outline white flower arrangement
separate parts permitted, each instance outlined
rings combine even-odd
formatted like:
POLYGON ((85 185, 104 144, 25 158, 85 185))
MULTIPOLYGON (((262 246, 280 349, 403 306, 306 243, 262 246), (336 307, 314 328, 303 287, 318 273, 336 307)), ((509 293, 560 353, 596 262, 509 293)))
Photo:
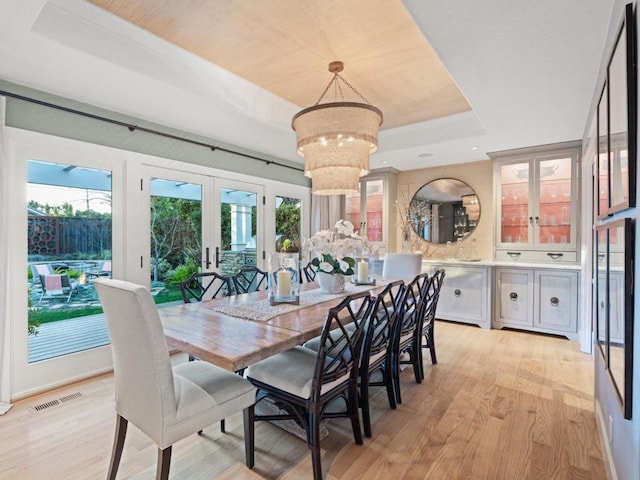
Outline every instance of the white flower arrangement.
POLYGON ((371 254, 375 254, 375 249, 369 244, 365 238, 355 233, 353 224, 346 220, 339 220, 332 229, 319 231, 303 243, 302 249, 305 254, 313 253, 315 255, 310 262, 316 271, 331 274, 353 275, 355 271, 355 260, 352 255, 358 251, 367 252, 371 254))

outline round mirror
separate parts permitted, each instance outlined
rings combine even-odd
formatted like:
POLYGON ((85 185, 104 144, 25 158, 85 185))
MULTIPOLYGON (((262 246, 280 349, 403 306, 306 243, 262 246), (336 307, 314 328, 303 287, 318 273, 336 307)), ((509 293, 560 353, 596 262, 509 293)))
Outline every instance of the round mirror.
POLYGON ((480 217, 480 204, 476 193, 471 187, 462 181, 450 178, 444 178, 432 181, 421 187, 413 197, 410 203, 410 213, 414 230, 420 237, 429 242, 439 244, 450 242, 454 243, 460 239, 463 239, 471 233, 477 225, 480 217))

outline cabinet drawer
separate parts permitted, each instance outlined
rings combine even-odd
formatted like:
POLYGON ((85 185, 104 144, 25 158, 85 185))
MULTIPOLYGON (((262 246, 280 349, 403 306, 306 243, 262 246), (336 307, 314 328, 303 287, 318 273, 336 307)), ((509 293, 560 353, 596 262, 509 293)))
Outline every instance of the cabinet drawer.
POLYGON ((533 326, 533 312, 531 307, 533 304, 533 271, 525 270, 519 270, 497 269, 496 274, 497 278, 498 292, 496 318, 498 322, 515 326, 533 326))
POLYGON ((496 250, 495 255, 495 260, 499 262, 520 263, 546 263, 550 264, 554 263, 563 264, 576 264, 578 260, 577 253, 576 251, 569 251, 547 252, 511 249, 507 250, 496 250))

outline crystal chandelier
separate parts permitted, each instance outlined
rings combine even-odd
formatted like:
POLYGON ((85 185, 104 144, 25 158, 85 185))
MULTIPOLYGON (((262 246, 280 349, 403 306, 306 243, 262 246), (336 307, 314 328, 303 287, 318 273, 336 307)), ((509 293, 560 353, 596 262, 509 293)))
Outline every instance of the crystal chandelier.
POLYGON ((369 155, 377 150, 378 129, 383 120, 382 112, 368 101, 339 74, 345 66, 342 62, 337 61, 329 63, 329 69, 334 75, 318 100, 313 106, 303 109, 292 118, 292 128, 296 133, 298 154, 306 160, 304 174, 312 179, 312 193, 316 195, 336 195, 357 192, 359 188, 359 177, 369 173, 369 155), (352 91, 365 103, 344 101, 341 83, 352 91), (320 104, 326 93, 334 85, 336 102, 320 104), (342 101, 336 101, 339 94, 342 101))

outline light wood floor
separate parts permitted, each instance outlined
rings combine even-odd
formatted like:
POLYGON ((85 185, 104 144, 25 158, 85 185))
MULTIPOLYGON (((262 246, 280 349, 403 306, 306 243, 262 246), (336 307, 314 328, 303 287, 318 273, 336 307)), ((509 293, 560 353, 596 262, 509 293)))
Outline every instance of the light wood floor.
MULTIPOLYGON (((510 331, 482 330, 474 327, 438 322, 436 329, 439 362, 437 366, 426 365, 426 381, 421 385, 415 384, 410 367, 402 373, 403 404, 394 411, 389 410, 382 388, 373 394, 373 437, 360 446, 354 444, 348 423, 338 419, 328 424, 330 435, 322 441, 324 474, 326 479, 503 479, 507 480, 606 479, 593 412, 593 369, 591 356, 579 352, 577 344, 564 339, 510 331)), ((0 479, 44 480, 105 479, 115 422, 112 375, 107 375, 20 401, 0 421, 0 479), (82 395, 36 413, 34 406, 77 393, 82 395)), ((170 478, 195 480, 280 479, 295 480, 311 478, 310 458, 305 443, 269 423, 259 422, 256 431, 256 465, 252 472, 244 467, 241 416, 237 415, 227 420, 228 434, 221 434, 215 425, 205 430, 204 436, 192 436, 174 445, 170 478)), ((154 479, 156 447, 133 426, 129 430, 118 479, 154 479)))

